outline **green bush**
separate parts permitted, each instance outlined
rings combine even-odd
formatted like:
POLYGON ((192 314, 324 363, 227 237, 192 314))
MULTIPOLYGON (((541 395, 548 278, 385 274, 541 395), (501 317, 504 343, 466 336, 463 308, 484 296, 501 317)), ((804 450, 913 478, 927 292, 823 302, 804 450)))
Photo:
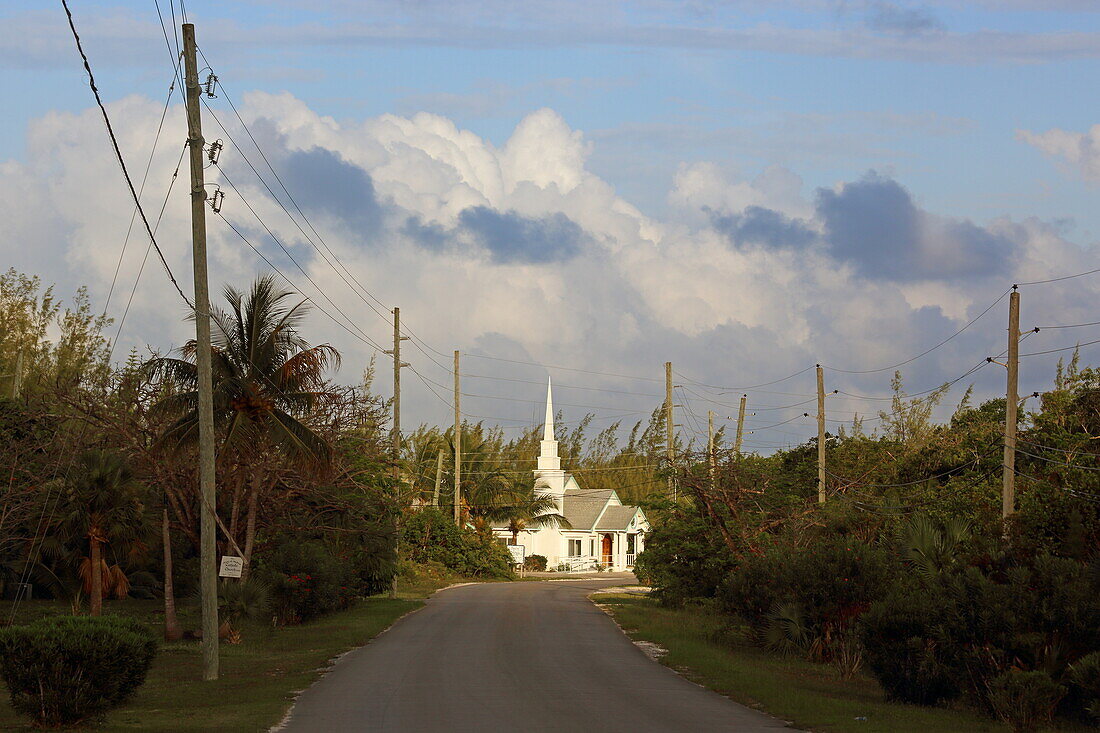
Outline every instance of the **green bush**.
POLYGON ((923 705, 931 705, 957 698, 961 691, 952 676, 936 653, 938 641, 929 634, 932 623, 938 616, 937 599, 913 583, 903 583, 893 588, 886 598, 873 604, 861 618, 859 628, 867 666, 883 688, 887 699, 923 705))
POLYGON ((878 598, 882 596, 899 571, 898 561, 881 549, 845 535, 825 534, 802 548, 777 543, 758 556, 746 557, 729 575, 719 591, 719 603, 725 612, 744 618, 760 636, 766 635, 769 623, 775 621, 775 609, 797 606, 800 622, 811 641, 827 645, 832 635, 846 629, 878 598))
MULTIPOLYGON (((1070 665, 1100 648, 1100 602, 1095 574, 1076 561, 1042 555, 1024 564, 1011 564, 1007 560, 933 574, 898 585, 862 618, 862 632, 870 669, 890 696, 912 702, 932 702, 962 693, 991 713, 1006 708, 1010 694, 1024 693, 1003 680, 999 699, 993 699, 991 682, 1012 671, 1045 671, 1059 685, 1070 673, 1070 665)), ((1071 712, 1073 697, 1068 699, 1064 711, 1071 712)))
POLYGON ((701 517, 669 512, 661 515, 663 520, 654 524, 653 530, 646 538, 645 549, 637 556, 634 571, 639 582, 653 587, 655 597, 666 605, 679 606, 691 599, 714 597, 722 580, 734 565, 728 549, 721 543, 701 517))
POLYGON ((280 624, 294 624, 306 622, 328 613, 349 607, 358 595, 359 579, 351 565, 334 556, 322 542, 314 540, 298 541, 291 539, 283 539, 263 564, 263 575, 268 585, 273 614, 280 624))
POLYGON ((411 561, 420 564, 435 562, 440 563, 455 572, 466 576, 511 577, 511 556, 505 548, 495 539, 490 531, 479 531, 472 529, 458 529, 450 517, 437 509, 423 509, 408 516, 403 523, 401 545, 403 554, 411 561))
POLYGON ((100 715, 125 701, 143 682, 158 648, 154 636, 148 629, 133 619, 114 616, 92 617, 72 617, 67 616, 41 619, 28 625, 0 630, 0 672, 9 690, 12 708, 33 718, 38 725, 52 727, 71 724, 100 715))
POLYGON ((1083 657, 1072 665, 1069 670, 1070 692, 1069 697, 1079 710, 1095 722, 1100 722, 1100 652, 1095 652, 1083 657))
POLYGON ((537 554, 533 554, 526 557, 524 563, 524 569, 528 571, 541 572, 546 570, 548 562, 548 560, 545 556, 537 554))
POLYGON ((996 677, 989 682, 991 704, 998 717, 1011 725, 1016 733, 1026 733, 1038 730, 1041 724, 1050 722, 1054 709, 1065 693, 1065 688, 1055 683, 1046 672, 1038 671, 1025 672, 1013 670, 996 677))

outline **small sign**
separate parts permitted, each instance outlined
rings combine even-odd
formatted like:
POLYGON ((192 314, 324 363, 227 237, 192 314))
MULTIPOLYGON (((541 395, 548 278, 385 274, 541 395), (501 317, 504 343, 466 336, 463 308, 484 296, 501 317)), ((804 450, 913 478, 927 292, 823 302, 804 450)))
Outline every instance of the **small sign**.
POLYGON ((243 566, 243 562, 242 558, 235 556, 230 556, 226 555, 222 557, 219 573, 219 577, 223 577, 238 578, 242 577, 243 566))
POLYGON ((512 558, 512 563, 516 565, 523 565, 525 561, 525 545, 507 545, 507 548, 511 554, 512 558))

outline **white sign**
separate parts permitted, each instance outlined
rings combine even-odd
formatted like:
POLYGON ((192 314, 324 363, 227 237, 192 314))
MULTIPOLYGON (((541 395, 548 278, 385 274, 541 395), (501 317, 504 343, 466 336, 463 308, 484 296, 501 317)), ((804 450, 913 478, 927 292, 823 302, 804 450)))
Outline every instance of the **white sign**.
POLYGON ((238 578, 242 577, 243 565, 243 560, 239 557, 226 555, 222 557, 219 573, 219 577, 223 577, 238 578))
POLYGON ((507 545, 507 548, 511 554, 513 564, 518 565, 523 565, 525 561, 525 545, 507 545))

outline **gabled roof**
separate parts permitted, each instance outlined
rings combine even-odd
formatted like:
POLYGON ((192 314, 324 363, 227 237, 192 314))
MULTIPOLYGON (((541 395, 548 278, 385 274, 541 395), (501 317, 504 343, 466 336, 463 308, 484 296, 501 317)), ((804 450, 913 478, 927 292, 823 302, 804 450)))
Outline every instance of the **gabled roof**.
POLYGON ((594 526, 604 508, 614 493, 611 489, 596 490, 588 489, 567 489, 564 494, 563 501, 563 514, 573 530, 591 530, 594 526))
POLYGON ((633 506, 619 505, 617 506, 609 506, 600 518, 595 529, 599 530, 620 531, 628 529, 630 522, 639 511, 639 507, 633 506))

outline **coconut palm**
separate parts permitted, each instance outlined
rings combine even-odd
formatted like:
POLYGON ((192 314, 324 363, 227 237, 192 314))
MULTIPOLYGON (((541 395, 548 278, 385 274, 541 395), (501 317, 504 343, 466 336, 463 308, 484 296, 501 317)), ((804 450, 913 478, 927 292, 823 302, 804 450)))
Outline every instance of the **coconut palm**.
POLYGON ((507 529, 512 535, 512 545, 518 544, 518 533, 530 527, 536 528, 561 526, 567 528, 571 528, 570 522, 560 513, 556 500, 552 497, 532 491, 520 491, 515 492, 499 506, 489 510, 488 515, 492 520, 507 522, 507 529))
MULTIPOLYGON (((214 417, 219 438, 219 470, 233 490, 231 530, 235 534, 241 493, 246 494, 245 567, 247 571, 255 534, 258 497, 270 488, 273 473, 264 469, 274 461, 289 460, 312 465, 324 464, 330 456, 330 445, 303 421, 328 394, 325 371, 339 366, 339 353, 331 345, 310 346, 298 333, 308 309, 305 299, 293 304, 293 291, 279 289, 272 274, 257 277, 246 295, 228 285, 223 292, 230 312, 212 306, 212 362, 214 417)), ((181 349, 181 358, 157 358, 145 364, 148 375, 164 382, 169 391, 153 409, 177 416, 159 440, 172 451, 194 446, 198 440, 196 342, 192 340, 181 349)))
POLYGON ((80 574, 85 580, 89 595, 91 616, 101 615, 104 590, 107 584, 118 596, 121 587, 128 587, 120 567, 109 568, 103 558, 104 546, 132 543, 140 539, 145 530, 144 509, 141 497, 142 488, 136 480, 129 464, 122 456, 107 451, 93 450, 82 454, 68 480, 63 500, 65 511, 62 521, 62 530, 72 536, 87 540, 89 552, 82 565, 80 574))

